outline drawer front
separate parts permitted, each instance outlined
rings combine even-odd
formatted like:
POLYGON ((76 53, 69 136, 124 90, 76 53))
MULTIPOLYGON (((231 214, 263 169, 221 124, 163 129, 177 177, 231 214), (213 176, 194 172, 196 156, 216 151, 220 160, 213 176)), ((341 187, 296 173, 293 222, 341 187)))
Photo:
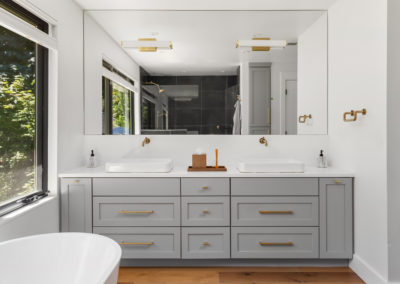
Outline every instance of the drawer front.
POLYGON ((284 195, 301 195, 318 196, 318 178, 231 178, 231 191, 233 196, 236 195, 243 196, 256 195, 260 196, 277 195, 283 196, 284 195))
POLYGON ((151 195, 162 196, 180 196, 180 178, 93 178, 93 196, 147 196, 151 195))
POLYGON ((282 227, 278 228, 274 227, 269 228, 251 227, 232 227, 232 258, 306 258, 319 258, 319 245, 318 228, 314 227, 282 227))
POLYGON ((230 226, 230 210, 229 197, 182 197, 182 226, 230 226))
POLYGON ((230 193, 229 186, 230 188, 230 183, 229 178, 182 178, 182 196, 189 195, 187 196, 194 195, 229 195, 230 193))
POLYGON ((231 204, 232 215, 231 220, 232 226, 318 226, 319 222, 318 197, 307 197, 304 196, 300 197, 232 197, 231 204))
POLYGON ((199 228, 182 228, 182 258, 189 259, 205 259, 226 258, 230 258, 230 229, 226 227, 221 228, 219 227, 213 227, 209 228, 205 227, 199 228))
POLYGON ((93 220, 94 226, 180 226, 180 197, 93 197, 93 220))
POLYGON ((94 229, 94 233, 106 236, 114 240, 120 244, 122 249, 122 258, 125 259, 159 258, 181 258, 180 245, 180 228, 168 227, 163 227, 154 228, 150 227, 142 228, 106 227, 98 227, 94 229))

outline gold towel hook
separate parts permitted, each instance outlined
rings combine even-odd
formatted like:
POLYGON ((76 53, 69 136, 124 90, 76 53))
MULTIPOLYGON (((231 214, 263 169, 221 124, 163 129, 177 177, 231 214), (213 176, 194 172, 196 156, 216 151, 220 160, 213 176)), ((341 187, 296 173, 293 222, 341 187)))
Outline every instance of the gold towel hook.
POLYGON ((299 116, 299 120, 298 118, 299 123, 305 123, 307 119, 312 119, 312 115, 310 113, 309 115, 305 115, 299 116))
POLYGON ((354 111, 355 110, 351 110, 350 112, 345 112, 343 115, 343 120, 346 122, 352 122, 357 120, 358 114, 366 115, 367 114, 367 110, 364 108, 360 110, 354 111), (350 116, 351 116, 351 118, 347 118, 350 116))

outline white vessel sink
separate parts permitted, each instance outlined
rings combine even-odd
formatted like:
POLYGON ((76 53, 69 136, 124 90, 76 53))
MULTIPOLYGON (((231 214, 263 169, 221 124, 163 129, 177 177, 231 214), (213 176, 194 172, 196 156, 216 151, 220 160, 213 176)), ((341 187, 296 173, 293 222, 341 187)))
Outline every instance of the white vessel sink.
POLYGON ((239 161, 238 167, 239 171, 245 173, 303 173, 305 166, 303 162, 291 159, 251 159, 247 160, 239 161))
POLYGON ((106 172, 110 172, 129 173, 129 172, 136 173, 134 172, 141 173, 161 173, 170 172, 173 167, 173 163, 172 159, 165 159, 143 158, 139 158, 135 159, 121 159, 120 161, 112 162, 106 162, 105 167, 106 172))

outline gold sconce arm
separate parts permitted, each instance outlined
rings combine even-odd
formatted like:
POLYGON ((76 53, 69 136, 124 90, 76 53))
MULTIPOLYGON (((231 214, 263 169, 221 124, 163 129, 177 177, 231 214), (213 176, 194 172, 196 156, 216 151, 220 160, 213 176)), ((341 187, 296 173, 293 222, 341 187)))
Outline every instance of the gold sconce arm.
POLYGON ((299 116, 299 120, 298 118, 299 123, 305 123, 307 119, 312 119, 312 115, 310 113, 309 115, 305 115, 299 116))
POLYGON ((360 110, 354 111, 355 110, 351 110, 350 112, 345 112, 343 115, 343 120, 346 122, 352 122, 357 120, 358 114, 366 115, 367 114, 367 110, 364 108, 360 110), (347 118, 350 116, 351 116, 351 118, 347 118))

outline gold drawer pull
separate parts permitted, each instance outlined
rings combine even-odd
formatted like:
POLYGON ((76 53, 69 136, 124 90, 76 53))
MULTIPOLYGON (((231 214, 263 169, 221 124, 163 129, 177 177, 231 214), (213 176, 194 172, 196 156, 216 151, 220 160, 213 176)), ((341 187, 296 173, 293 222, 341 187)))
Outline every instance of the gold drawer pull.
POLYGON ((145 246, 149 245, 153 245, 155 243, 151 242, 120 242, 120 245, 147 245, 145 246))
POLYGON ((210 212, 210 211, 206 209, 202 211, 204 215, 205 214, 209 214, 210 212))
POLYGON ((293 211, 266 211, 260 210, 259 213, 262 214, 293 214, 293 211))
POLYGON ((210 243, 208 242, 203 242, 202 245, 205 246, 210 246, 210 243))
POLYGON ((202 188, 203 190, 208 189, 210 188, 207 186, 202 186, 202 188))
POLYGON ((260 241, 259 244, 262 246, 293 246, 293 243, 291 242, 280 243, 264 242, 260 241))
POLYGON ((332 181, 336 184, 340 184, 343 182, 340 180, 334 180, 332 181))
POLYGON ((153 210, 147 211, 131 211, 123 210, 119 212, 122 214, 151 214, 155 212, 153 210))
POLYGON ((80 182, 80 180, 74 180, 74 181, 72 182, 76 184, 80 182))

